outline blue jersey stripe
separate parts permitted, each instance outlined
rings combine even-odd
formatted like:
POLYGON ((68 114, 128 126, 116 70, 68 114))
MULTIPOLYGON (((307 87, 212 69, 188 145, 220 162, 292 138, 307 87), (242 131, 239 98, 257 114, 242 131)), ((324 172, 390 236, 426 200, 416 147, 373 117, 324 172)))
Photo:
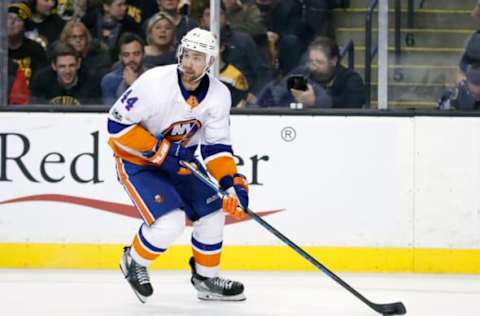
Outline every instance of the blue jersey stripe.
POLYGON ((157 253, 162 253, 166 251, 166 249, 164 249, 156 247, 147 241, 143 235, 142 231, 143 225, 142 225, 139 230, 139 234, 138 234, 140 238, 142 243, 151 251, 157 253))
POLYGON ((121 132, 122 130, 131 126, 131 124, 129 125, 119 123, 110 119, 108 119, 108 132, 111 134, 115 134, 121 132))
POLYGON ((219 243, 209 245, 202 243, 197 240, 192 236, 191 240, 193 247, 194 245, 197 249, 205 251, 213 251, 221 249, 223 242, 219 242, 219 243))
POLYGON ((231 145, 219 144, 216 144, 212 145, 201 145, 201 152, 203 159, 205 159, 213 155, 223 152, 227 152, 233 155, 233 150, 231 145))

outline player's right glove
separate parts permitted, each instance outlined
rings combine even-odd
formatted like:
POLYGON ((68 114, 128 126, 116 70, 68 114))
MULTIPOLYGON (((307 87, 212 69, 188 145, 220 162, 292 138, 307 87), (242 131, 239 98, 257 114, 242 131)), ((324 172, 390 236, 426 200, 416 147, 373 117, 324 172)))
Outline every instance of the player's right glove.
POLYGON ((233 176, 227 176, 223 177, 220 181, 220 185, 222 189, 226 191, 228 195, 224 197, 222 205, 223 209, 232 216, 237 219, 242 219, 246 217, 246 213, 245 211, 248 207, 249 200, 248 193, 248 183, 245 176, 240 174, 236 174, 233 176))
POLYGON ((190 162, 194 161, 195 157, 194 156, 194 152, 178 143, 171 143, 168 155, 175 157, 182 161, 190 162))

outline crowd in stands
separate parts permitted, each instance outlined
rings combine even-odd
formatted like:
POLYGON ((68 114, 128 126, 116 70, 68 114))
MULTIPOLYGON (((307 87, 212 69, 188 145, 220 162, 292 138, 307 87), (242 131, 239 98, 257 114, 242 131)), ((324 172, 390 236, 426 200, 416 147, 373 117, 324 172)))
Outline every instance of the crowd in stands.
MULTIPOLYGON (((103 104, 109 106, 145 71, 153 67, 177 63, 176 50, 180 40, 189 30, 199 26, 206 29, 210 28, 210 5, 208 0, 10 0, 8 8, 9 104, 46 104, 83 106, 103 104)), ((305 107, 322 108, 361 108, 366 102, 365 85, 358 73, 341 65, 338 45, 334 41, 334 34, 330 18, 331 8, 345 6, 349 1, 331 0, 221 0, 220 33, 219 79, 229 87, 232 97, 232 107, 288 107, 293 102, 302 102, 305 107), (307 84, 303 87, 288 87, 288 79, 292 75, 304 77, 307 84)))
MULTIPOLYGON (((443 110, 480 110, 480 31, 478 30, 471 34, 469 38, 459 62, 455 86, 453 89, 447 89, 439 99, 437 108, 443 110)), ((480 0, 478 0, 476 5, 472 11, 472 16, 480 21, 480 0)))

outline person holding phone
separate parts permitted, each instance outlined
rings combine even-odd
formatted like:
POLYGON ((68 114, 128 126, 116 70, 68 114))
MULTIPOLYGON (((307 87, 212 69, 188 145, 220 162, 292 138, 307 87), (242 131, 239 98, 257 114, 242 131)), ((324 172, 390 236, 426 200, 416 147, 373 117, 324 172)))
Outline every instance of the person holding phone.
POLYGON ((467 111, 476 110, 480 110, 480 64, 468 65, 465 75, 465 78, 458 83, 455 88, 446 90, 441 97, 438 104, 438 109, 443 110, 462 110, 467 111))
POLYGON ((366 102, 366 89, 362 79, 356 71, 347 68, 339 63, 339 49, 337 44, 333 40, 323 37, 318 37, 309 45, 308 52, 308 58, 306 63, 295 69, 278 83, 273 82, 267 85, 261 92, 258 99, 258 105, 263 107, 276 106, 284 107, 288 106, 292 103, 302 103, 303 107, 318 108, 361 108, 366 102))

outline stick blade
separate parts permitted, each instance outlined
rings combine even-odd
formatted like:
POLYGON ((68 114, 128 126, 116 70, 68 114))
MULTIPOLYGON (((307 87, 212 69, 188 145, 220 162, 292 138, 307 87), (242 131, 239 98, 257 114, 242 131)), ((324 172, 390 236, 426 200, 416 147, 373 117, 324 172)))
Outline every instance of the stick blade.
POLYGON ((383 315, 402 315, 406 314, 406 309, 403 303, 399 302, 394 302, 396 303, 384 304, 375 304, 374 309, 379 313, 383 315))

